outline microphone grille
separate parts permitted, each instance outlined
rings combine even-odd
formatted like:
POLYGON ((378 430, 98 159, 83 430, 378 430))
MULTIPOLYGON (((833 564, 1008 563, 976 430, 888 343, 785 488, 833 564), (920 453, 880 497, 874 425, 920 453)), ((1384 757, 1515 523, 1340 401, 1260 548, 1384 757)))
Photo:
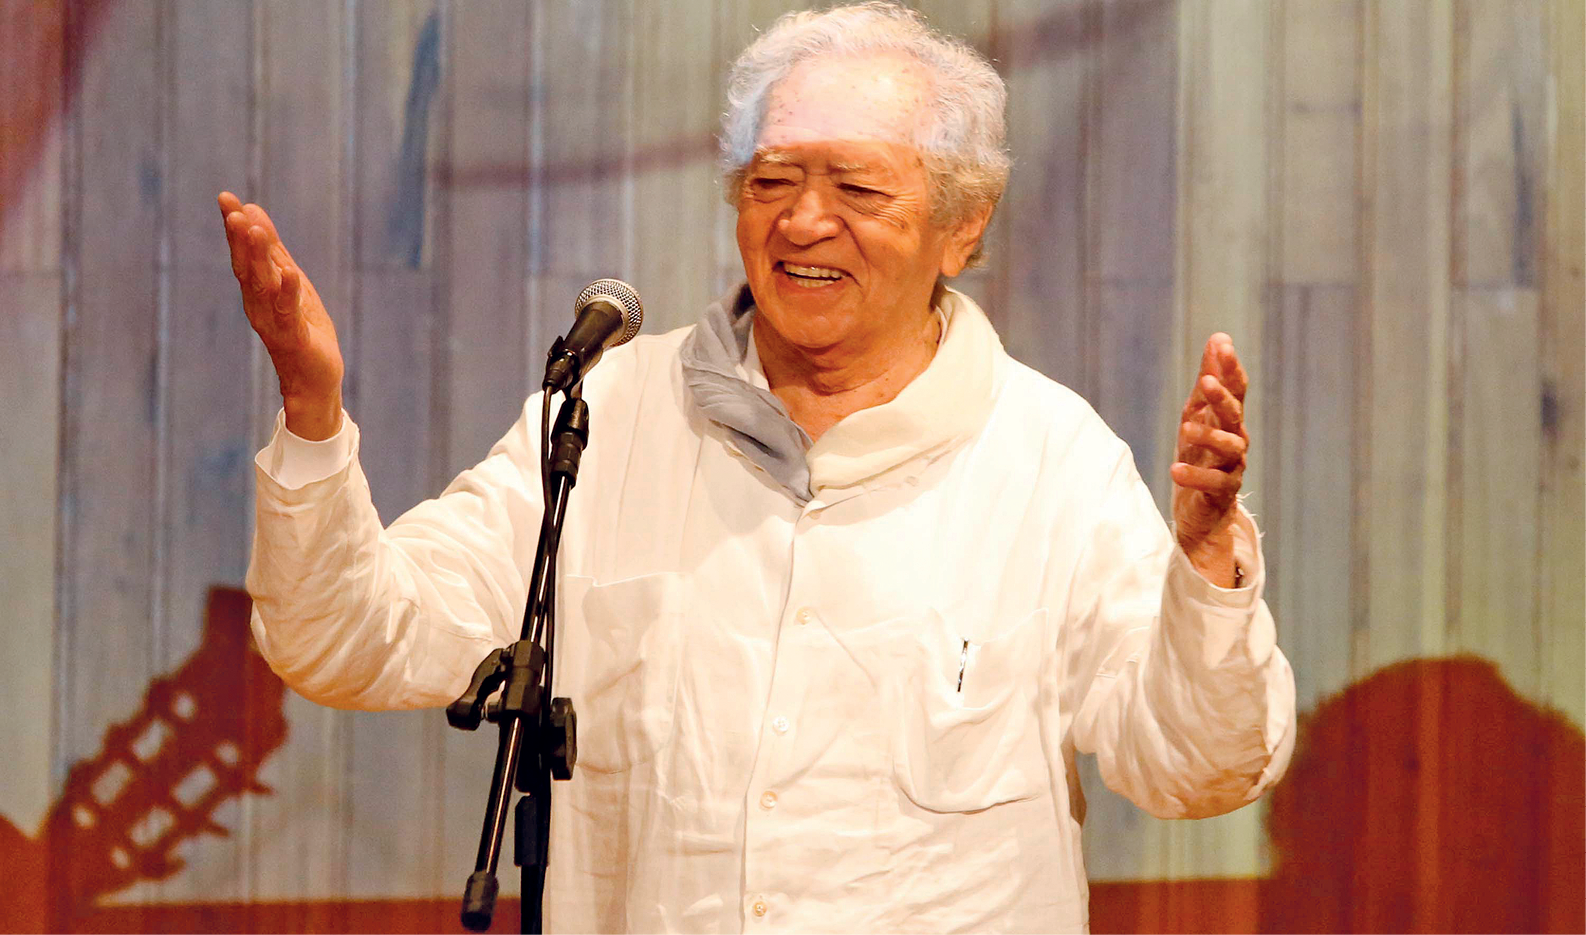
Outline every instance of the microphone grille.
POLYGON ((575 318, 591 302, 598 298, 607 299, 623 309, 623 329, 620 335, 607 346, 613 347, 626 343, 636 335, 642 323, 643 317, 642 303, 636 290, 625 282, 614 279, 601 279, 591 283, 580 292, 575 301, 575 318))

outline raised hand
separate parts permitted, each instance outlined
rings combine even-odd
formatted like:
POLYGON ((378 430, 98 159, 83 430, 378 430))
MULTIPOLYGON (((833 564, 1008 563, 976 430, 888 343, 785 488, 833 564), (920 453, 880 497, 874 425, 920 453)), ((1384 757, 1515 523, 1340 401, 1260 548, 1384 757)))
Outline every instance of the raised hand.
POLYGON ((1222 332, 1211 336, 1204 349, 1200 373, 1181 414, 1175 463, 1170 468, 1175 487, 1172 502, 1176 537, 1191 562, 1206 579, 1224 588, 1235 585, 1232 527, 1249 444, 1243 417, 1243 404, 1249 380, 1239 361, 1230 336, 1222 332))
POLYGON ((286 249, 268 215, 257 204, 242 204, 235 194, 223 191, 217 198, 223 219, 233 270, 241 289, 245 314, 266 347, 278 377, 288 429, 300 437, 315 440, 328 438, 340 430, 344 365, 333 324, 316 290, 286 249))

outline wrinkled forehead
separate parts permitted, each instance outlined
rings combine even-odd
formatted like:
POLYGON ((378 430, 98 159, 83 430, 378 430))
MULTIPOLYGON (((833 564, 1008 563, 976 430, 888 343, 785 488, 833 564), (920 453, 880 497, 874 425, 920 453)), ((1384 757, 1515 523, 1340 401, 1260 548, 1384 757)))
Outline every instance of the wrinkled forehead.
POLYGON ((801 63, 771 91, 757 147, 765 150, 808 143, 847 141, 875 141, 913 144, 926 114, 929 80, 923 68, 911 58, 887 55, 864 58, 817 58, 801 63))

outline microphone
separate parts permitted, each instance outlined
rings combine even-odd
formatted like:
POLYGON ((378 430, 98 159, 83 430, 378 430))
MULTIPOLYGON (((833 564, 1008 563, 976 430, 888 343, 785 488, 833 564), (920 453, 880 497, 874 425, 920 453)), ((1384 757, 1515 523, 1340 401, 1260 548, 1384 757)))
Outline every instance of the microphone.
POLYGON ((599 359, 605 349, 623 344, 632 339, 640 328, 643 316, 639 294, 629 284, 613 279, 600 279, 586 286, 575 300, 575 321, 566 336, 552 345, 542 386, 548 392, 562 391, 577 384, 599 359))

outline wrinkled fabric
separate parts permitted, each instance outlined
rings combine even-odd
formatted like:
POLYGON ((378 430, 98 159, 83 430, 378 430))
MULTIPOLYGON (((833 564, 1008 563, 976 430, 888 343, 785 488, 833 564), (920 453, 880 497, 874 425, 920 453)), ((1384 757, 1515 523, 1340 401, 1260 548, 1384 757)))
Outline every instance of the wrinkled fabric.
POLYGON ((726 430, 734 445, 800 503, 810 500, 809 468, 804 455, 812 441, 806 432, 790 419, 781 401, 765 388, 752 382, 742 365, 749 353, 753 315, 752 294, 743 286, 712 304, 684 341, 680 351, 681 368, 695 404, 703 414, 726 430))
POLYGON ((929 365, 890 401, 851 414, 827 430, 808 452, 812 488, 825 493, 883 480, 891 472, 910 469, 914 461, 932 458, 956 448, 984 426, 995 399, 994 387, 1000 379, 1003 362, 1009 360, 986 316, 966 295, 945 288, 936 295, 937 309, 945 323, 939 346, 929 365))
MULTIPOLYGON (((1261 594, 1265 577, 1255 525, 1241 508, 1235 542, 1247 586, 1225 591, 1203 580, 1176 546, 1125 446, 1078 396, 1007 357, 992 337, 972 364, 987 375, 968 434, 944 430, 919 409, 941 401, 927 382, 877 428, 931 424, 929 438, 869 462, 862 446, 832 463, 859 466, 800 503, 697 404, 681 361, 686 329, 612 349, 585 382, 593 432, 568 514, 560 562, 556 692, 572 697, 579 713, 579 768, 555 790, 547 922, 551 931, 1084 931, 1088 920, 1076 755, 1093 751, 1106 784, 1158 817, 1208 817, 1253 801, 1283 773, 1294 738, 1294 683, 1261 594)), ((258 523, 249 580, 259 650, 292 687, 320 703, 370 709, 444 705, 461 692, 482 656, 516 637, 541 515, 537 395, 483 462, 382 530, 357 459, 357 425, 343 424, 341 463, 298 470, 296 443, 282 429, 258 458, 258 523)), ((984 316, 968 300, 951 315, 951 329, 984 316)), ((954 344, 945 339, 928 374, 954 344)))

